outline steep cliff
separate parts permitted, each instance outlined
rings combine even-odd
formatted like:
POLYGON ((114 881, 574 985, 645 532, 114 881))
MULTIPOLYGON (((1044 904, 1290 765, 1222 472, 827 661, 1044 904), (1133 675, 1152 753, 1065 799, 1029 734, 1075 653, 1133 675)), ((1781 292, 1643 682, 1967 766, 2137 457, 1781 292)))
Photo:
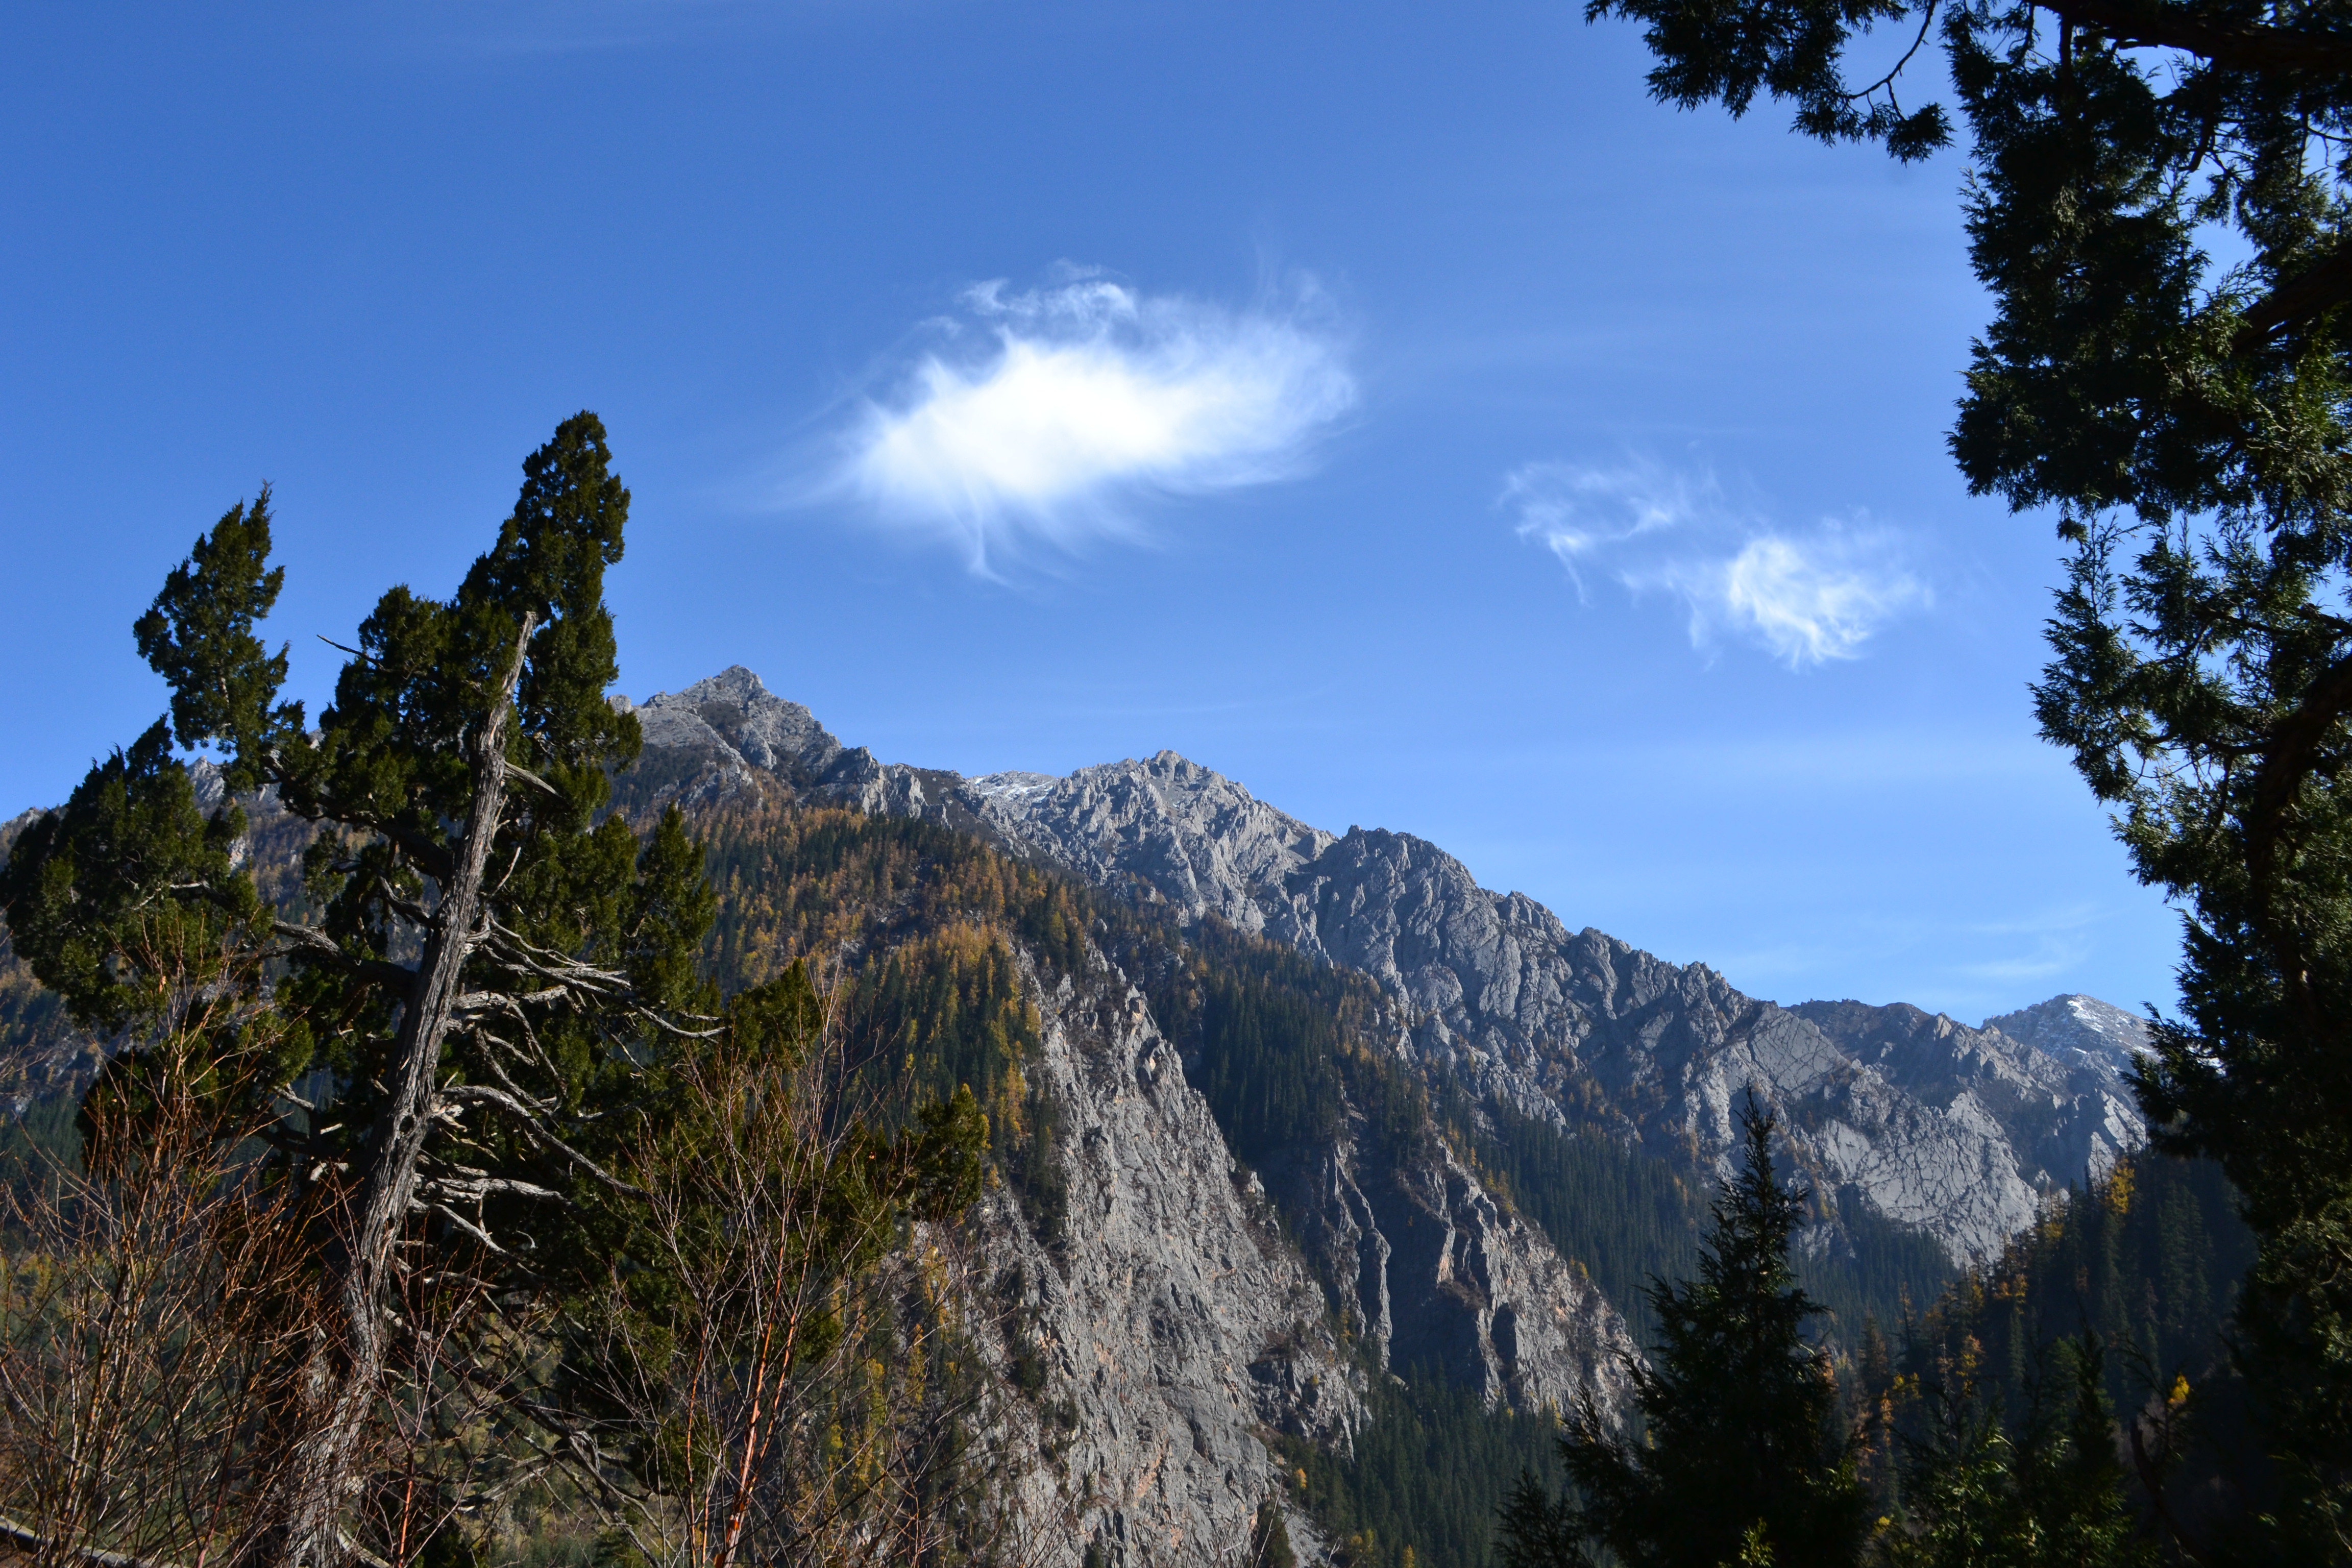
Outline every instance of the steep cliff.
POLYGON ((1590 928, 1574 932, 1533 899, 1482 889, 1460 861, 1412 836, 1357 828, 1335 837, 1257 801, 1243 785, 1172 753, 1081 769, 1066 777, 1006 773, 969 780, 845 752, 803 707, 780 700, 740 668, 646 705, 649 746, 668 748, 691 734, 704 779, 746 788, 761 774, 814 795, 982 832, 1009 847, 1167 905, 1186 921, 1213 915, 1370 975, 1415 1016, 1409 1049, 1426 1069, 1546 1121, 1595 1125, 1706 1173, 1728 1170, 1737 1100, 1752 1085, 1785 1118, 1794 1157, 1821 1183, 1856 1195, 1878 1216, 1929 1233, 1956 1263, 1990 1255, 2032 1217, 2044 1193, 2107 1164, 2141 1132, 2114 1062, 2040 1043, 2063 1019, 1976 1030, 1908 1008, 1816 1002, 1791 1008, 1743 995, 1704 964, 1671 965, 1590 928))
MULTIPOLYGON (((1024 969, 1043 1021, 1042 1048, 1031 1065, 1032 1083, 1053 1100, 1064 1135, 1058 1155, 1071 1198, 1063 1237, 1041 1237, 1002 1189, 984 1201, 978 1219, 975 1317, 987 1324, 986 1352, 1015 1398, 1002 1399, 991 1440, 1010 1461, 1014 1560, 1075 1568, 1091 1546, 1104 1563, 1223 1564, 1243 1560, 1260 1503, 1286 1495, 1265 1436, 1279 1432, 1344 1447, 1363 1412, 1356 1373, 1329 1328, 1322 1289, 1282 1232, 1270 1205, 1230 1158, 1207 1108, 1139 993, 1105 964, 1085 978, 1041 984, 1034 963, 1024 969)), ((1293 1514, 1293 1542, 1312 1545, 1312 1524, 1293 1514)))

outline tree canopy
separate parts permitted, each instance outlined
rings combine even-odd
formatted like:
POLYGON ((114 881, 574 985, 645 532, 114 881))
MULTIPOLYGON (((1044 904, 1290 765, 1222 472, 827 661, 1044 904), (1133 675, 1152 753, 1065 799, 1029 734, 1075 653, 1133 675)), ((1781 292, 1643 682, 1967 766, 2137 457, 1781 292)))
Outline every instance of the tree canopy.
POLYGON ((2352 749, 2352 9, 2338 3, 1916 0, 1592 0, 1586 15, 1639 21, 1658 60, 1649 80, 1661 100, 1747 111, 1760 93, 1793 104, 1798 131, 1826 141, 1874 140, 1906 160, 1965 140, 1969 253, 1995 310, 1974 347, 1949 447, 1972 490, 2052 514, 2071 552, 2035 713, 2116 818, 2138 877, 2168 892, 2185 915, 2181 1016, 2160 1028, 2140 1097, 2164 1147, 2220 1161, 2263 1245, 2239 1321, 2250 1373, 2263 1394, 2273 1448, 2294 1481, 2272 1535, 2276 1550, 2305 1561, 2352 1559, 2352 826, 2342 786, 2352 749), (1948 96, 1921 57, 1934 40, 1949 68, 1948 96))
MULTIPOLYGON (((135 1164, 194 1085, 224 1137, 267 1147, 263 1173, 287 1195, 269 1214, 305 1235, 322 1311, 299 1328, 278 1415, 286 1449, 245 1556, 330 1568, 350 1555, 369 1429, 396 1363, 450 1301, 494 1314, 516 1300, 605 1296, 617 1270, 632 1311, 675 1315, 680 1248, 657 1244, 716 1200, 657 1192, 714 1116, 694 1052, 773 1062, 808 1050, 814 1000, 799 971, 721 1006, 698 957, 716 910, 698 844, 673 808, 644 832, 609 806, 613 775, 639 753, 638 721, 605 697, 617 673, 603 573, 621 557, 628 501, 595 416, 579 414, 527 459, 515 509, 447 601, 394 586, 379 599, 316 723, 281 693, 289 661, 257 633, 280 590, 268 489, 202 534, 134 629, 139 649, 171 688, 170 712, 20 835, 0 879, 14 948, 85 1026, 119 1042, 82 1104, 89 1162, 135 1164), (264 790, 311 829, 298 897, 266 901, 247 860, 240 798, 264 790), (185 752, 218 758, 210 809, 185 752)), ((788 1210, 793 1280, 829 1288, 871 1265, 902 1206, 952 1213, 972 1197, 983 1120, 969 1096, 914 1111, 918 1129, 895 1142, 838 1124, 820 1104, 791 1109, 832 1153, 810 1165, 788 1210)), ((562 1379, 472 1368, 476 1394, 544 1425, 543 1446, 561 1456, 597 1416, 592 1375, 572 1389, 590 1405, 569 1412, 562 1379)), ((530 1337, 511 1324, 484 1337, 512 1351, 530 1337)), ((790 1097, 781 1078, 765 1094, 772 1121, 790 1097)), ((592 1457, 588 1485, 613 1481, 592 1457)))

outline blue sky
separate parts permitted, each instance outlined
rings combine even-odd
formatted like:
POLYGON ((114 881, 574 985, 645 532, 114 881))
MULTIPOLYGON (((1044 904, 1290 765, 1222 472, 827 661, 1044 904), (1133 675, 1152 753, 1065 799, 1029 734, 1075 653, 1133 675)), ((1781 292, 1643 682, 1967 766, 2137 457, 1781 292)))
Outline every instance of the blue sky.
POLYGON ((888 761, 1053 771, 1174 747, 1313 823, 1418 832, 1560 912, 1769 997, 1909 1000, 1971 1021, 2063 991, 2168 1002, 2178 938, 2060 757, 2032 737, 2027 693, 2058 556, 2050 524, 1967 496, 1941 445, 1983 299, 1966 269, 1954 158, 1915 168, 1793 139, 1779 112, 1681 114, 1646 101, 1638 37, 1567 4, 756 4, 713 0, 313 4, 17 8, 0 79, 0 531, 6 547, 0 812, 54 800, 163 705, 127 628, 199 530, 269 479, 289 582, 270 631, 293 641, 297 686, 316 697, 349 630, 391 582, 446 593, 511 504, 520 458, 578 407, 601 413, 635 498, 627 558, 612 578, 626 691, 642 699, 740 661, 888 761))

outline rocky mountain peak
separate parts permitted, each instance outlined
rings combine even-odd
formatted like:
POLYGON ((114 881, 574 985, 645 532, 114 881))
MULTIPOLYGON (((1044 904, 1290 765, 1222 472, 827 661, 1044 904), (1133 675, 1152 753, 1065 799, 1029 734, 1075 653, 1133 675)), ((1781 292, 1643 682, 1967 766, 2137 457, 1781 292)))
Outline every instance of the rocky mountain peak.
POLYGON ((2148 1020, 2092 996, 2071 993, 2009 1014, 1987 1019, 1983 1026, 2061 1060, 2088 1067, 2120 1079, 2135 1061, 2151 1049, 2148 1020))
POLYGON ((761 772, 814 797, 962 826, 1098 884, 1164 903, 1188 922, 1213 915, 1372 976, 1415 1020, 1401 1048, 1481 1100, 1496 1099, 1554 1125, 1584 1124, 1713 1175, 1729 1168, 1738 1097, 1753 1086, 1779 1110, 1812 1179, 1855 1194, 1885 1217, 1930 1233, 1957 1262, 1990 1254, 2034 1217, 2044 1194, 2104 1167, 2144 1135, 2120 1071, 2145 1025, 2092 997, 2062 997, 1972 1028, 1913 1007, 1824 1001, 1787 1007, 1743 994, 1705 964, 1674 965, 1589 927, 1574 931, 1535 899, 1485 889, 1459 859, 1410 834, 1359 826, 1336 836, 1279 811, 1232 779, 1170 751, 1054 776, 1018 771, 970 779, 847 752, 802 707, 777 698, 740 668, 644 706, 649 754, 660 749, 680 791, 725 789, 761 772))
POLYGON ((681 760, 703 760, 715 773, 722 794, 751 784, 754 769, 801 784, 820 777, 845 750, 804 706, 774 696, 755 673, 739 664, 674 693, 661 693, 630 708, 639 718, 647 749, 681 760))

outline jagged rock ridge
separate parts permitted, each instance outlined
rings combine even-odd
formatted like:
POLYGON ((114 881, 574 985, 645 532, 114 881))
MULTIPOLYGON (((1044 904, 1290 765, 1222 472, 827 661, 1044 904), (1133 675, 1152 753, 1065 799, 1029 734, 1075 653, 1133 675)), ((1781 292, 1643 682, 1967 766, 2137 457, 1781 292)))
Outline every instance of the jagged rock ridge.
POLYGON ((644 706, 650 750, 688 732, 715 762, 687 788, 750 787, 761 771, 816 796, 974 830, 1088 878, 1165 901, 1188 921, 1213 914, 1370 974, 1419 1017, 1408 1047, 1425 1066, 1535 1117, 1597 1120, 1661 1155, 1728 1171, 1738 1097, 1752 1084, 1785 1115, 1794 1153, 1817 1179, 1852 1189, 1882 1215, 1931 1233, 1957 1263, 1990 1255, 2033 1218, 2046 1193, 2108 1163, 2142 1133, 2116 1062, 2070 1036, 2053 1051, 2062 1022, 2112 1042, 2120 1010, 2065 998, 1976 1029, 1908 1007, 1814 1002, 1791 1008, 1743 995, 1704 964, 1671 965, 1591 928, 1574 932, 1531 898, 1484 889, 1458 860, 1413 836, 1358 828, 1334 837, 1255 799, 1243 785, 1172 753, 1081 769, 1065 777, 1004 773, 970 780, 845 752, 803 707, 777 699, 740 667, 644 706), (730 736, 751 736, 783 765, 756 760, 730 736))
MULTIPOLYGON (((1257 801, 1243 787, 1167 752, 1149 763, 1084 769, 1066 778, 1008 773, 967 781, 950 773, 875 763, 869 753, 845 749, 799 706, 774 697, 740 668, 638 706, 657 795, 711 801, 760 786, 761 774, 818 799, 940 822, 1116 888, 1167 901, 1187 921, 1212 913, 1320 952, 1279 896, 1287 880, 1340 842, 1257 801)), ((1340 1317, 1361 1335, 1379 1366, 1442 1365, 1458 1384, 1523 1409, 1566 1408, 1589 1383, 1607 1409, 1622 1409, 1626 1389, 1622 1362, 1633 1349, 1620 1311, 1538 1230, 1502 1204, 1438 1141, 1407 1151, 1365 1148, 1361 1129, 1353 1127, 1325 1146, 1288 1150, 1265 1177, 1317 1260, 1340 1317)), ((1411 1054, 1412 1034, 1399 1030, 1397 1050, 1411 1054)))

